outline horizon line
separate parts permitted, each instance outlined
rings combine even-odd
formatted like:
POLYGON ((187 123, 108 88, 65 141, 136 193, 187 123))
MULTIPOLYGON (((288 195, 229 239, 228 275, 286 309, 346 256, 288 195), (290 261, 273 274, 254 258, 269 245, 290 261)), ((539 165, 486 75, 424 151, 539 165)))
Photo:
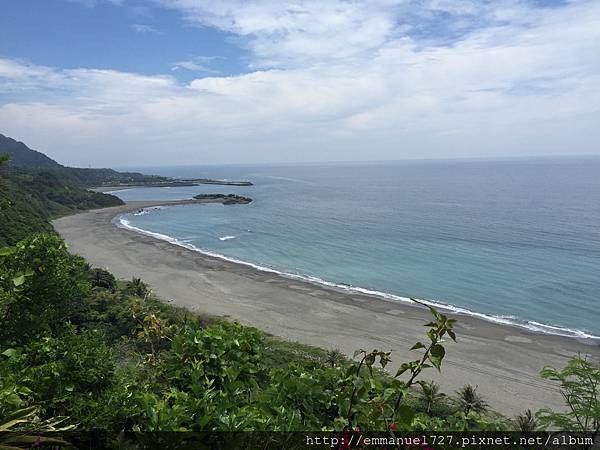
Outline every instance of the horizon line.
POLYGON ((521 161, 579 159, 600 159, 600 155, 594 154, 580 154, 576 155, 536 155, 514 156, 483 156, 461 157, 429 158, 415 158, 393 159, 369 160, 338 160, 316 161, 290 161, 268 162, 254 162, 244 163, 240 162, 206 163, 194 163, 142 165, 119 165, 111 166, 108 168, 120 169, 135 168, 186 167, 194 166, 198 167, 211 166, 291 166, 314 165, 340 165, 390 163, 403 163, 468 162, 491 161, 521 161))

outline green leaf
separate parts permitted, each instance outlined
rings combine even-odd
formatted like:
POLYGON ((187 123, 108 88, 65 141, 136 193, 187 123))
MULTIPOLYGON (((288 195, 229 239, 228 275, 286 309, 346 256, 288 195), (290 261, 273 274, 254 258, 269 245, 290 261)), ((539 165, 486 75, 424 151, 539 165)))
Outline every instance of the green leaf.
POLYGON ((431 348, 430 352, 432 356, 442 359, 445 355, 445 350, 443 346, 439 344, 434 344, 431 348))
POLYGON ((396 416, 396 421, 408 425, 410 425, 415 415, 414 410, 409 406, 405 404, 399 406, 396 416))
POLYGON ((411 365, 407 363, 403 363, 398 370, 395 376, 396 377, 400 376, 401 375, 405 372, 410 369, 411 365))
POLYGON ((382 353, 384 354, 380 355, 380 363, 383 369, 384 368, 385 368, 387 364, 391 361, 390 354, 390 352, 386 352, 388 353, 382 353))
POLYGON ((449 329, 448 331, 447 329, 448 334, 455 343, 456 341, 456 336, 455 332, 449 329))
POLYGON ((423 349, 427 347, 422 343, 421 342, 417 342, 410 348, 410 350, 423 349))
POLYGON ((25 275, 20 275, 14 278, 13 279, 13 285, 17 287, 22 285, 25 281, 25 275))
POLYGON ((0 248, 0 256, 7 256, 12 254, 15 252, 15 248, 13 247, 2 247, 4 248, 0 248))
POLYGON ((9 348, 2 352, 2 355, 9 357, 9 358, 14 356, 18 353, 17 352, 14 348, 9 348))
POLYGON ((26 396, 30 395, 32 392, 32 390, 24 386, 23 386, 18 389, 18 393, 21 395, 26 396))

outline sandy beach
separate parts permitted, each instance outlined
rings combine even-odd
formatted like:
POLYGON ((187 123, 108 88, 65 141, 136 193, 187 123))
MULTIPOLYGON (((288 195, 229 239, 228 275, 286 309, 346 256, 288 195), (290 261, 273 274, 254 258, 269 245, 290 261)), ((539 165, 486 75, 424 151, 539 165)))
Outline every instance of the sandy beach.
MULTIPOLYGON (((175 202, 133 202, 123 206, 96 210, 57 219, 52 223, 70 246, 71 251, 84 257, 95 266, 106 268, 118 277, 128 279, 135 276, 150 284, 154 292, 171 303, 204 313, 234 319, 283 338, 329 349, 336 348, 351 356, 357 348, 392 350, 393 368, 417 354, 408 350, 413 343, 422 338, 429 315, 427 310, 406 304, 399 304, 364 295, 350 294, 256 270, 251 267, 226 261, 183 248, 158 239, 116 227, 110 222, 117 214, 158 204, 171 204, 175 202)), ((528 408, 534 410, 545 407, 558 409, 563 407, 562 398, 554 386, 540 379, 539 372, 544 365, 563 366, 567 358, 581 352, 600 359, 600 346, 562 337, 531 333, 523 329, 496 324, 461 314, 456 327, 458 343, 449 343, 441 375, 432 369, 423 373, 423 379, 436 379, 445 393, 451 394, 466 383, 477 385, 493 409, 512 416, 528 408)))

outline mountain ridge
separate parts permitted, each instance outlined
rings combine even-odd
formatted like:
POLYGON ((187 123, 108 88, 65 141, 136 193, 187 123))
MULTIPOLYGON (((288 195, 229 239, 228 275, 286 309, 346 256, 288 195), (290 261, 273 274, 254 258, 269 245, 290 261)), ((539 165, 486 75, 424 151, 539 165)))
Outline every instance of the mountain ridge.
POLYGON ((24 143, 0 133, 0 153, 6 153, 10 155, 9 165, 19 167, 57 168, 65 167, 45 154, 39 151, 32 149, 24 143))

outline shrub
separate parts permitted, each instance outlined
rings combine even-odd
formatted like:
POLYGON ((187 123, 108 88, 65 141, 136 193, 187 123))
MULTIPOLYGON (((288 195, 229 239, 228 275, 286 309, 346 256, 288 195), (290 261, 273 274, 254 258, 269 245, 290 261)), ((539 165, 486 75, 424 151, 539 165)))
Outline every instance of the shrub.
POLYGON ((540 410, 537 415, 542 425, 556 427, 565 431, 576 431, 582 433, 584 438, 592 438, 592 442, 600 433, 600 365, 580 356, 571 359, 563 369, 559 370, 549 366, 545 367, 541 373, 542 378, 558 382, 561 392, 567 407, 567 412, 557 412, 547 409, 540 410))
POLYGON ((44 334, 51 335, 62 329, 65 323, 82 312, 85 299, 90 295, 90 285, 84 278, 81 268, 82 259, 69 253, 63 240, 55 235, 43 234, 36 234, 18 243, 15 247, 2 249, 0 260, 0 342, 11 342, 13 346, 26 343, 44 334))
POLYGON ((150 290, 146 284, 139 278, 133 277, 131 281, 127 282, 126 291, 130 294, 141 298, 145 298, 150 292, 150 290))
POLYGON ((44 337, 32 342, 2 363, 3 368, 0 373, 11 373, 18 379, 20 386, 27 388, 33 401, 42 404, 46 412, 51 415, 60 415, 89 414, 93 412, 94 398, 112 384, 115 370, 115 365, 111 350, 104 343, 101 335, 97 332, 89 331, 79 334, 72 328, 62 335, 55 337, 44 337))
POLYGON ((90 282, 93 287, 96 287, 109 290, 109 291, 114 292, 116 288, 116 281, 114 276, 109 272, 103 269, 97 268, 91 268, 87 274, 87 278, 90 282))
POLYGON ((234 393, 243 388, 244 384, 259 379, 265 375, 265 368, 263 364, 261 347, 263 335, 256 329, 229 322, 220 322, 215 325, 204 329, 189 326, 176 336, 172 343, 165 365, 165 376, 176 386, 182 389, 189 389, 193 392, 208 389, 225 390, 234 393))

